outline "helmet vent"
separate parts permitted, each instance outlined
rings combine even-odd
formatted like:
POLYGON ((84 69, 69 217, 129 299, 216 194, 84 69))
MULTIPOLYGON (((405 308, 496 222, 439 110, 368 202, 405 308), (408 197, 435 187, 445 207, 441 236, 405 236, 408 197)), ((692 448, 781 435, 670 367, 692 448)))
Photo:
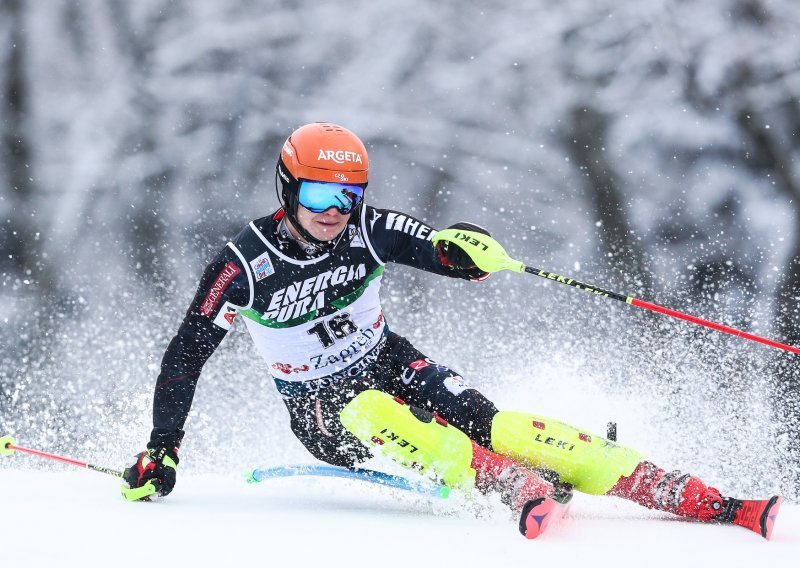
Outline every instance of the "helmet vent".
POLYGON ((321 126, 325 131, 332 132, 343 132, 343 129, 339 126, 334 124, 326 123, 322 123, 321 126))

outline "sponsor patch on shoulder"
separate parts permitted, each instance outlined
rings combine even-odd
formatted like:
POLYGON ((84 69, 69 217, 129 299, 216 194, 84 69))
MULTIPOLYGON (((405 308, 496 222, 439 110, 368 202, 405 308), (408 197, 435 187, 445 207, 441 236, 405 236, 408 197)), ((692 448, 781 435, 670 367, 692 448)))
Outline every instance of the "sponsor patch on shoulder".
POLYGON ((268 252, 265 253, 249 263, 253 269, 255 275, 256 281, 260 281, 275 273, 274 267, 272 265, 268 252))
POLYGON ((214 324, 223 329, 230 330, 233 323, 238 312, 236 307, 230 303, 225 301, 214 320, 214 324))
POLYGON ((200 313, 205 316, 210 317, 221 299, 223 293, 231 282, 241 271, 237 265, 232 262, 228 262, 218 274, 200 307, 200 313))

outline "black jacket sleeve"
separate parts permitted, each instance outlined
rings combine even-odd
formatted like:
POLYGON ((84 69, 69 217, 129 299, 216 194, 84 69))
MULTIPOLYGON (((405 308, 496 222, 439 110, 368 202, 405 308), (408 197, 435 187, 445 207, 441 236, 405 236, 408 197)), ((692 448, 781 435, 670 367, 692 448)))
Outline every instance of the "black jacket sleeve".
POLYGON ((364 212, 366 229, 377 254, 382 261, 399 263, 437 274, 458 278, 469 279, 451 266, 444 265, 432 241, 436 230, 415 218, 396 211, 366 207, 364 212))
POLYGON ((205 269, 195 296, 176 334, 169 344, 161 362, 161 371, 156 382, 153 407, 153 429, 148 447, 178 447, 183 434, 183 427, 191 406, 198 378, 204 365, 225 336, 236 313, 236 308, 248 305, 250 292, 246 269, 230 247, 226 247, 205 269))

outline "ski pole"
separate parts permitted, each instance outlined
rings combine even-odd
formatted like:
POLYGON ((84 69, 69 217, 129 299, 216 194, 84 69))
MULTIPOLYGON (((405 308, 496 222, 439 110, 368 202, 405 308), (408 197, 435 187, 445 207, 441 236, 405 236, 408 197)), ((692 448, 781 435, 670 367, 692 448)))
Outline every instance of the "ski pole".
POLYGON ((54 460, 110 475, 121 478, 123 477, 123 472, 105 467, 92 464, 74 459, 16 445, 14 439, 10 436, 3 436, 0 440, 0 453, 5 456, 10 456, 16 451, 54 460))
MULTIPOLYGON (((14 438, 9 435, 0 437, 0 456, 10 456, 16 451, 65 463, 90 470, 110 475, 121 479, 124 478, 124 472, 98 465, 34 449, 27 448, 16 445, 14 438)), ((121 491, 124 497, 128 500, 141 500, 159 491, 158 484, 151 480, 140 487, 136 488, 128 488, 123 485, 121 491)))
POLYGON ((528 266, 510 257, 500 244, 489 236, 476 232, 458 229, 447 229, 437 232, 433 239, 434 244, 444 240, 454 243, 468 253, 478 268, 486 272, 496 272, 504 270, 531 274, 603 297, 621 301, 633 306, 642 308, 709 328, 800 355, 800 348, 788 345, 747 332, 687 314, 633 297, 617 293, 548 271, 528 266))

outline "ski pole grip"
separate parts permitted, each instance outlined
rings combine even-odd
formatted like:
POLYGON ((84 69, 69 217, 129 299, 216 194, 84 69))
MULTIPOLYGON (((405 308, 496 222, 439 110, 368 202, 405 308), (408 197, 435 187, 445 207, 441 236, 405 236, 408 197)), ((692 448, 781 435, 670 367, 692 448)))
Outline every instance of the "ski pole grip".
POLYGON ((525 265, 521 262, 511 258, 501 245, 494 239, 487 235, 473 231, 461 229, 445 229, 437 232, 433 238, 434 245, 443 240, 452 243, 465 251, 480 270, 491 273, 506 270, 525 272, 525 265))
POLYGON ((149 501, 151 496, 158 496, 161 491, 161 484, 155 479, 149 480, 141 486, 132 488, 124 484, 120 488, 122 496, 128 501, 149 501))

